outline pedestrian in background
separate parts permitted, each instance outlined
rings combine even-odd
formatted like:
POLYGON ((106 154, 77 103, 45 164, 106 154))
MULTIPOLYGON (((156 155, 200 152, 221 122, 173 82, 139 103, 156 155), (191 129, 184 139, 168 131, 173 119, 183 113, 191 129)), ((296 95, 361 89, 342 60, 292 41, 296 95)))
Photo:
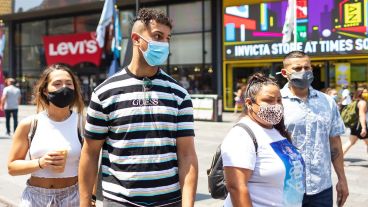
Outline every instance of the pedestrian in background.
POLYGON ((284 116, 285 120, 285 124, 292 138, 292 142, 300 151, 306 164, 306 193, 303 199, 303 206, 333 206, 331 171, 331 161, 333 165, 339 181, 336 186, 337 194, 337 203, 339 207, 345 203, 349 192, 344 170, 342 146, 340 137, 344 132, 345 127, 340 115, 335 101, 327 95, 312 88, 313 74, 310 59, 305 53, 298 51, 293 51, 286 55, 283 61, 283 68, 281 71, 283 77, 287 78, 288 82, 281 91, 285 112, 284 116))
POLYGON ((332 99, 333 98, 338 107, 339 111, 340 111, 342 106, 341 105, 341 100, 339 100, 338 91, 334 88, 328 88, 330 89, 326 92, 328 96, 329 95, 332 99))
POLYGON ((304 162, 299 152, 290 142, 290 136, 286 130, 283 119, 283 107, 281 101, 280 89, 275 81, 260 73, 250 76, 245 94, 245 111, 242 118, 239 122, 247 125, 254 133, 258 147, 256 148, 250 135, 242 128, 238 126, 233 127, 223 141, 221 149, 227 189, 229 192, 224 204, 225 207, 238 206, 275 206, 279 207, 290 206, 301 206, 303 197, 305 191, 304 180, 304 162))
POLYGON ((348 85, 343 85, 342 90, 343 88, 341 96, 341 107, 340 112, 348 105, 352 102, 351 97, 350 90, 349 92, 348 85))
POLYGON ((11 135, 10 124, 10 119, 12 116, 13 120, 13 131, 14 133, 16 129, 18 124, 18 109, 21 99, 21 95, 20 90, 19 88, 15 86, 15 81, 13 78, 9 78, 5 80, 7 86, 3 89, 0 105, 0 110, 2 110, 5 112, 6 122, 6 133, 9 137, 11 135))
POLYGON ((333 88, 329 88, 328 92, 327 90, 327 95, 328 95, 335 100, 336 104, 338 101, 338 94, 337 90, 333 88))
POLYGON ((8 161, 8 171, 10 175, 31 175, 27 182, 27 186, 22 195, 20 207, 51 206, 59 207, 72 206, 79 206, 78 179, 78 167, 82 142, 81 134, 82 120, 81 116, 84 109, 83 101, 78 80, 66 66, 55 64, 47 67, 42 74, 35 88, 35 103, 37 107, 37 114, 29 117, 21 121, 14 135, 8 161), (27 152, 29 152, 29 159, 26 159, 27 152))
POLYGON ((164 65, 169 53, 169 44, 172 28, 171 20, 161 11, 153 9, 141 9, 134 21, 130 38, 133 44, 133 55, 130 64, 95 88, 87 112, 87 121, 85 129, 85 143, 83 147, 79 169, 80 175, 80 185, 81 207, 89 206, 89 201, 92 196, 92 188, 97 172, 98 159, 102 147, 102 187, 104 199, 104 206, 165 206, 169 207, 194 206, 198 173, 198 163, 194 145, 194 127, 192 101, 187 91, 161 69, 159 65, 164 65))
POLYGON ((358 119, 353 127, 350 127, 350 135, 349 139, 343 146, 343 150, 344 156, 350 148, 356 143, 358 139, 362 139, 366 144, 367 146, 367 154, 368 152, 368 145, 367 126, 366 121, 367 107, 367 103, 364 98, 368 95, 368 90, 366 89, 362 89, 364 90, 357 90, 353 98, 357 105, 356 112, 358 119))
POLYGON ((243 107, 245 102, 244 103, 245 98, 244 100, 244 95, 246 87, 246 85, 245 84, 241 84, 237 91, 236 95, 234 99, 235 103, 234 109, 234 113, 237 113, 238 108, 242 108, 243 107))

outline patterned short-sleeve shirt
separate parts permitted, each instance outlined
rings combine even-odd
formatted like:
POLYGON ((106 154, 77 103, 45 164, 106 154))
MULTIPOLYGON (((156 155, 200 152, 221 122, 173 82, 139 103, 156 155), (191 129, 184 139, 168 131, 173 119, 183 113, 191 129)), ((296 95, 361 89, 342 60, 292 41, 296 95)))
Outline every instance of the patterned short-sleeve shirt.
POLYGON ((285 124, 289 133, 291 134, 293 144, 300 150, 306 165, 306 193, 310 195, 318 193, 332 186, 331 173, 331 164, 330 143, 329 138, 343 134, 345 128, 336 104, 334 100, 327 95, 310 87, 308 97, 306 101, 304 101, 292 94, 287 83, 281 91, 284 108, 284 114, 285 124))

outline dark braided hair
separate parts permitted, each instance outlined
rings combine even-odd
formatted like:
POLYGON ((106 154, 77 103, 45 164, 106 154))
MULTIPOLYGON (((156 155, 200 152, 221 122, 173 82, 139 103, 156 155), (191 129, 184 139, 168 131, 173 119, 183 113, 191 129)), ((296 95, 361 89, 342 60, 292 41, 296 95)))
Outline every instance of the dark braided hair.
MULTIPOLYGON (((245 99, 250 98, 252 102, 254 102, 255 104, 256 98, 256 97, 262 88, 263 86, 270 85, 274 85, 278 87, 279 88, 278 84, 277 84, 275 79, 266 76, 265 74, 261 73, 256 73, 252 75, 251 75, 248 80, 246 90, 244 95, 245 99)), ((291 142, 290 134, 287 131, 284 122, 284 118, 282 118, 280 122, 278 124, 274 125, 274 127, 282 136, 286 137, 289 142, 291 142)), ((244 103, 244 107, 243 116, 248 115, 248 110, 244 103)))

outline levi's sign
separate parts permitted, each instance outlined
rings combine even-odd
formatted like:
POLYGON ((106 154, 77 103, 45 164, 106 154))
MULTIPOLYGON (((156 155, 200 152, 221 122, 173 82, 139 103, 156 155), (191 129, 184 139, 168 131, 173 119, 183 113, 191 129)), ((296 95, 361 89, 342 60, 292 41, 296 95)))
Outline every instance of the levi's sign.
POLYGON ((102 49, 98 45, 95 39, 95 33, 83 33, 63 35, 47 36, 43 37, 46 58, 47 64, 64 63, 72 66, 84 62, 90 62, 98 66, 100 65, 102 49))

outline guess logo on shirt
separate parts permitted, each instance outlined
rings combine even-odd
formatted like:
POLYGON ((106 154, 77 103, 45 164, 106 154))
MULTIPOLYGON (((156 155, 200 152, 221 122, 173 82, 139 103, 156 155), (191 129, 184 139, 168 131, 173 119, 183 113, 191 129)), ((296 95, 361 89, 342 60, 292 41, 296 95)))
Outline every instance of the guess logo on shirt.
POLYGON ((145 99, 134 99, 132 103, 133 106, 154 106, 158 105, 159 101, 157 98, 149 98, 145 99))

